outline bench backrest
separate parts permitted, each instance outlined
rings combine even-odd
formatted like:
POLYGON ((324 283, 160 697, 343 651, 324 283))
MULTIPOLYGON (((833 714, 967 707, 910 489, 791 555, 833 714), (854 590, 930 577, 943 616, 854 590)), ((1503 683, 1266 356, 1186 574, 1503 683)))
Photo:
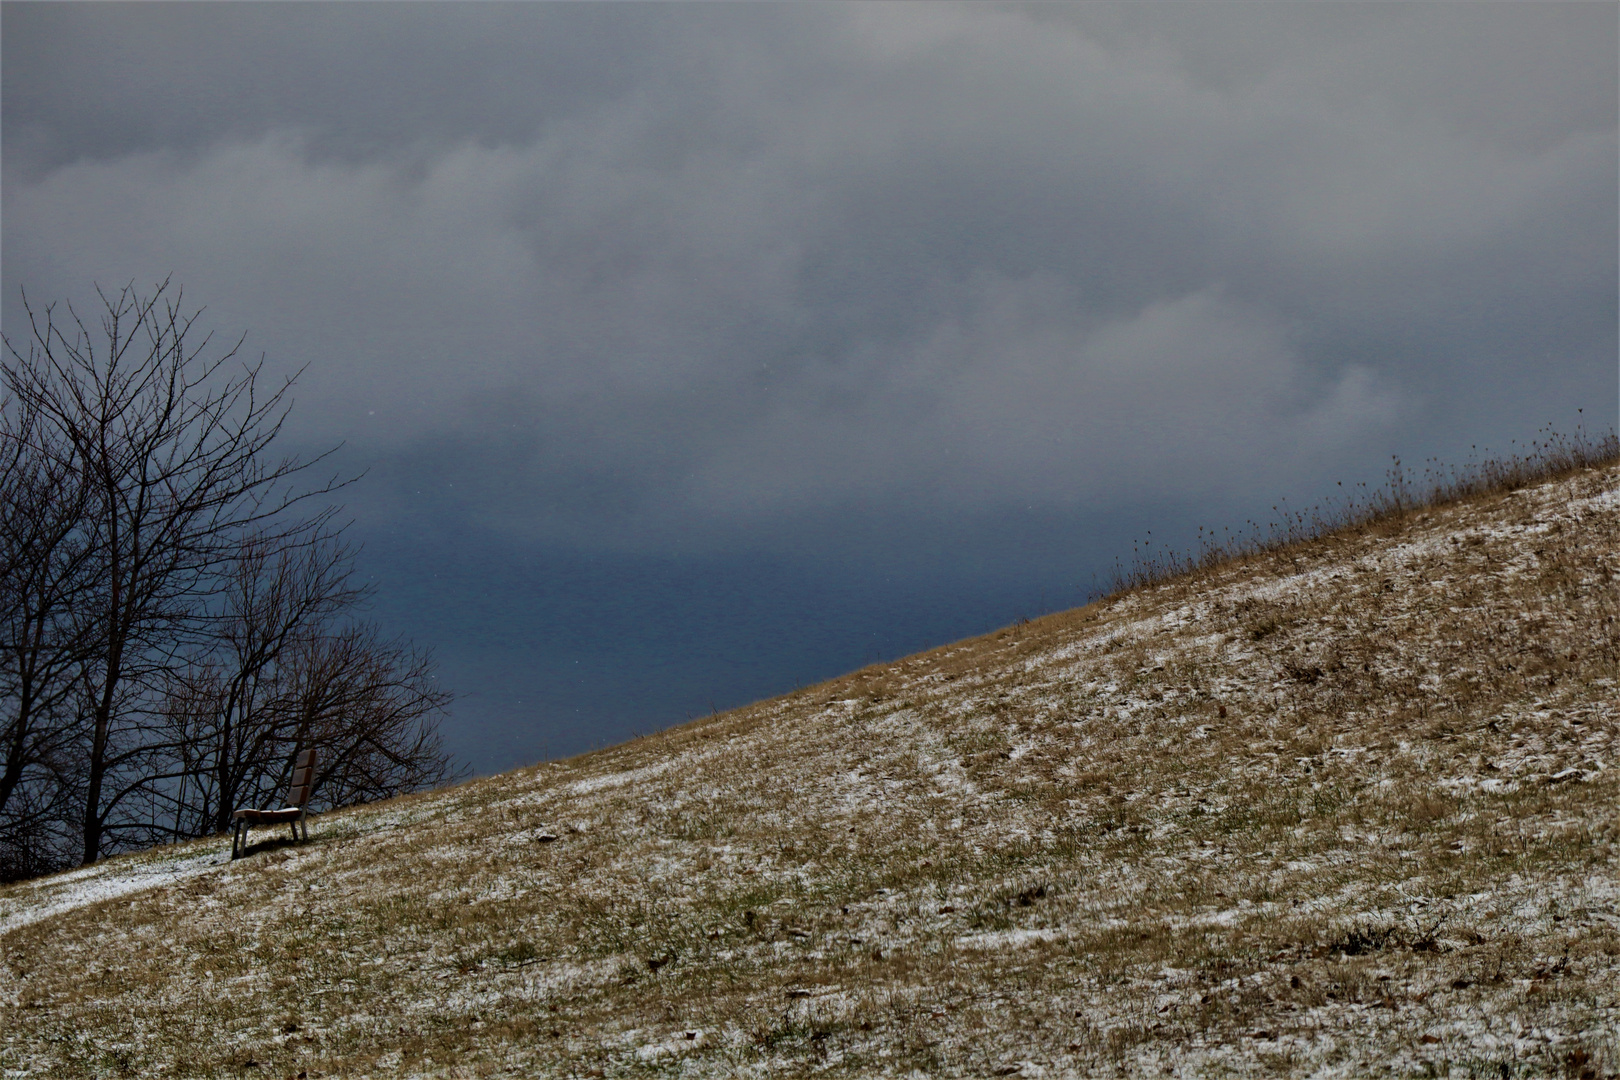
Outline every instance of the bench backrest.
POLYGON ((315 750, 311 748, 298 753, 289 788, 288 805, 304 808, 309 800, 314 781, 316 757, 315 750))

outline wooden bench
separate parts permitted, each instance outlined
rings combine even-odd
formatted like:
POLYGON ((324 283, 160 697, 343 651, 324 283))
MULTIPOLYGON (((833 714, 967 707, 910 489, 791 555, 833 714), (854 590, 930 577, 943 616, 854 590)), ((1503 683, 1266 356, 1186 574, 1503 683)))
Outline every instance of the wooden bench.
POLYGON ((303 839, 307 841, 307 806, 313 785, 316 759, 315 751, 312 747, 301 752, 297 755, 288 793, 288 805, 279 809, 237 809, 232 816, 233 830, 232 861, 246 853, 248 828, 252 825, 290 823, 292 829, 292 837, 295 842, 299 840, 299 827, 303 827, 303 839))

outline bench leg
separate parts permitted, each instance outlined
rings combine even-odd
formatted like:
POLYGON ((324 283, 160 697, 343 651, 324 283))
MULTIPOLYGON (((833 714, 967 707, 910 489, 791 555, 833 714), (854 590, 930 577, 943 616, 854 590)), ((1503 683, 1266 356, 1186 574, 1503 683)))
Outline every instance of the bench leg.
POLYGON ((232 843, 231 860, 234 861, 240 857, 242 841, 243 822, 237 821, 232 823, 232 843))

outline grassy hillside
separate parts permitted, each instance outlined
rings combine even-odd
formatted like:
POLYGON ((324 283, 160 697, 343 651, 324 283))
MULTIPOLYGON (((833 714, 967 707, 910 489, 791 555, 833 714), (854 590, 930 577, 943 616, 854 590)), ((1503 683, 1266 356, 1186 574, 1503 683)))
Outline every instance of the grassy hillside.
POLYGON ((600 752, 319 819, 307 846, 264 843, 244 862, 221 863, 227 840, 158 851, 0 890, 0 1069, 26 1076, 1210 1075, 1615 1076, 1620 1065, 1620 469, 1612 464, 1521 491, 1480 496, 1229 563, 600 752))

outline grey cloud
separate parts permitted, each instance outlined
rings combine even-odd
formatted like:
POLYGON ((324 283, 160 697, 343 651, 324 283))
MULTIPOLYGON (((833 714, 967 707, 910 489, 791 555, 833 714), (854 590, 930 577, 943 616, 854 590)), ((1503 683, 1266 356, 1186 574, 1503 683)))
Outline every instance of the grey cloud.
POLYGON ((1103 2, 1080 5, 1032 4, 1020 8, 1027 17, 1086 35, 1118 53, 1157 56, 1183 74, 1192 86, 1225 96, 1269 100, 1281 105, 1380 112, 1392 117, 1423 117, 1452 134, 1489 141, 1522 152, 1538 153, 1577 133, 1603 133, 1614 128, 1620 80, 1612 57, 1617 24, 1613 10, 1585 3, 1503 4, 1467 8, 1446 4, 1291 4, 1243 0, 1230 4, 1189 6, 1103 2))
POLYGON ((886 6, 13 6, 5 8, 5 278, 42 294, 83 295, 88 281, 178 275, 225 326, 248 327, 278 363, 312 362, 299 407, 300 438, 349 438, 358 452, 467 492, 466 513, 509 530, 633 545, 683 530, 726 535, 857 504, 935 517, 1018 505, 1068 509, 1156 493, 1275 490, 1329 467, 1362 466, 1424 424, 1456 443, 1527 406, 1554 407, 1613 376, 1616 170, 1614 13, 1590 6, 886 6))
POLYGON ((79 5, 7 4, 4 84, 7 157, 26 156, 35 169, 156 149, 201 150, 220 139, 255 140, 288 126, 304 131, 311 153, 350 161, 396 157, 413 148, 441 149, 468 139, 494 144, 526 140, 547 123, 628 92, 651 67, 646 58, 664 37, 665 15, 654 6, 630 5, 604 11, 592 5, 484 4, 206 4, 160 3, 105 9, 79 5))

